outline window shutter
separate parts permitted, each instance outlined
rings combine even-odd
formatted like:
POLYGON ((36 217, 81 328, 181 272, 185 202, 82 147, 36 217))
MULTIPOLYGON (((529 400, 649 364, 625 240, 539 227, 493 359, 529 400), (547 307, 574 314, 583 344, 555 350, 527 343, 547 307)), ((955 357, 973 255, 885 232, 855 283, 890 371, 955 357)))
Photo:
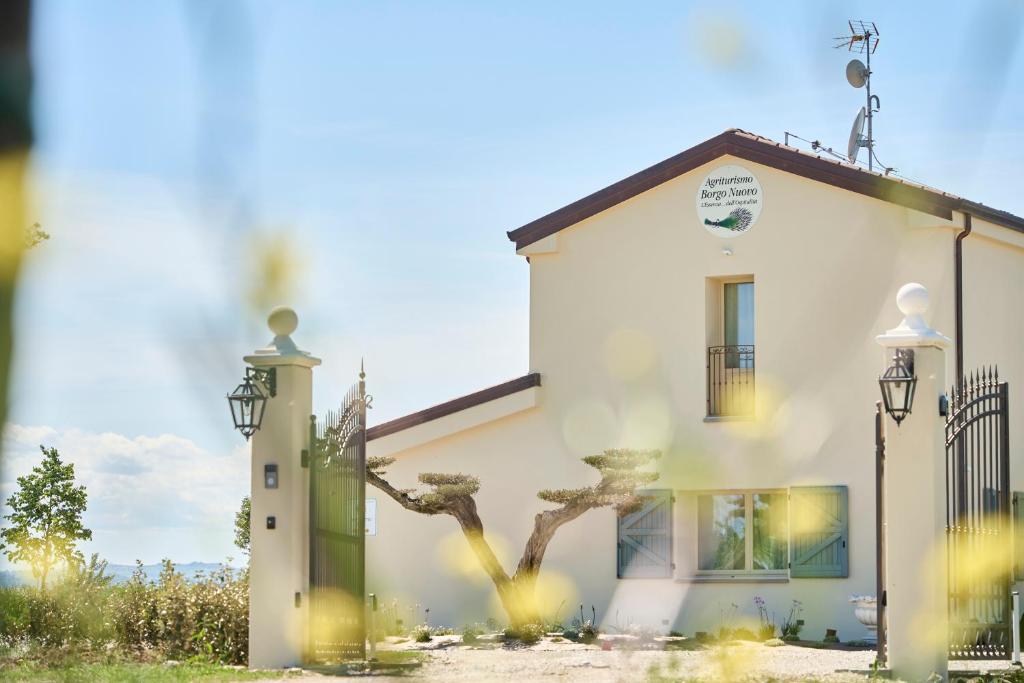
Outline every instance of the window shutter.
POLYGON ((650 490, 638 492, 645 499, 641 509, 618 517, 618 547, 617 574, 619 578, 668 578, 672 576, 672 490, 650 490))
POLYGON ((1014 549, 1014 579, 1017 581, 1024 581, 1024 492, 1013 492, 1012 496, 1013 538, 1015 544, 1014 549))
POLYGON ((795 487, 790 489, 790 576, 796 578, 827 577, 848 577, 848 511, 846 486, 828 486, 824 487, 795 487))

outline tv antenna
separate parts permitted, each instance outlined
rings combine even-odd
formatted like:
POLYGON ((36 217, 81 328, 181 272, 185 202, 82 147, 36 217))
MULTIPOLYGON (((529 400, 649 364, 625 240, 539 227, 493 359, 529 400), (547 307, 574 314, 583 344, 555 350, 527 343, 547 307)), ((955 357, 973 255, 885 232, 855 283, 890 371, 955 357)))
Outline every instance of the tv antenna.
POLYGON ((855 58, 848 63, 846 69, 846 77, 851 86, 857 88, 866 87, 866 106, 858 112, 852 127, 848 149, 848 160, 854 164, 860 147, 868 147, 868 167, 871 171, 875 160, 872 122, 873 114, 880 110, 880 99, 871 93, 871 56, 877 49, 879 40, 877 27, 874 22, 859 20, 848 20, 850 35, 836 37, 834 47, 838 49, 845 47, 850 51, 865 55, 866 64, 855 58), (867 136, 862 135, 865 122, 867 130, 867 136))

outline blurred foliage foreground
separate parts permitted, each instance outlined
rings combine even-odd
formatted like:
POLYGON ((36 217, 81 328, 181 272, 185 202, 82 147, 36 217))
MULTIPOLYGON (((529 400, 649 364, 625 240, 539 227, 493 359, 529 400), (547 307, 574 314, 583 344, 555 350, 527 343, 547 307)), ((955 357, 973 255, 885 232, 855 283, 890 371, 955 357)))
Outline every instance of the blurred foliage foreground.
POLYGON ((91 664, 109 665, 126 662, 156 663, 174 659, 190 667, 206 664, 246 665, 248 657, 248 573, 227 568, 187 580, 167 559, 157 581, 147 580, 139 564, 129 581, 115 586, 106 571, 106 563, 93 556, 89 562, 78 561, 46 590, 25 586, 0 588, 0 680, 35 669, 65 668, 91 664))

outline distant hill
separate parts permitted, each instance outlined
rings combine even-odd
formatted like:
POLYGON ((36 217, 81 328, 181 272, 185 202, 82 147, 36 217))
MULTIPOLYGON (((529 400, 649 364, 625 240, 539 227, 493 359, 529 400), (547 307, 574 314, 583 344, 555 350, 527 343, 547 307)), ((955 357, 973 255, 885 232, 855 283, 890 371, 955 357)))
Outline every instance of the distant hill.
MULTIPOLYGON (((192 563, 175 564, 175 570, 185 576, 186 580, 192 580, 200 573, 209 574, 218 570, 225 566, 221 563, 190 562, 192 563)), ((29 570, 0 570, 0 587, 6 587, 22 585, 34 585, 35 581, 29 570)), ((106 573, 113 577, 113 583, 123 583, 129 580, 135 570, 135 565, 109 564, 106 573)), ((143 572, 148 580, 154 581, 158 579, 161 569, 161 564, 143 565, 143 572)))

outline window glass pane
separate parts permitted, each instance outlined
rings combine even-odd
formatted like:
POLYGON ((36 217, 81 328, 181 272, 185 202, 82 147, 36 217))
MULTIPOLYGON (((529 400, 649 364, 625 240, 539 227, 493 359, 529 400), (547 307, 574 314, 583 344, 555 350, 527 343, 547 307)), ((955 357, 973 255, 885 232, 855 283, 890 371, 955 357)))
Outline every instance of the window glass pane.
POLYGON ((746 568, 746 531, 745 498, 744 494, 730 494, 726 495, 698 495, 698 567, 702 570, 742 570, 746 568))
MULTIPOLYGON (((724 283, 724 345, 729 346, 754 346, 754 282, 745 283, 724 283)), ((727 355, 727 368, 750 368, 752 360, 747 354, 733 353, 727 355)))
POLYGON ((753 495, 753 570, 783 570, 787 568, 788 554, 787 538, 788 534, 788 503, 786 493, 761 493, 753 495))

